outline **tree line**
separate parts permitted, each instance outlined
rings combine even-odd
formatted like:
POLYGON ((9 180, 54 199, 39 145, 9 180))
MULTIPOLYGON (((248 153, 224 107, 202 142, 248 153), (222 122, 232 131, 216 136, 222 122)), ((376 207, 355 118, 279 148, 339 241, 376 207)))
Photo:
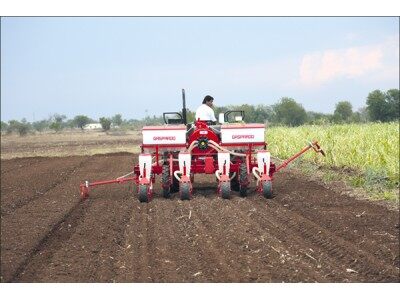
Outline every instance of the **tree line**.
POLYGON ((399 94, 399 89, 391 89, 385 92, 378 90, 372 91, 367 97, 365 106, 354 112, 352 105, 349 101, 340 101, 336 103, 334 112, 330 114, 326 114, 312 111, 306 111, 301 104, 297 103, 293 98, 285 97, 281 98, 278 102, 272 105, 258 105, 256 106, 245 104, 237 106, 217 107, 216 113, 223 112, 227 110, 243 110, 245 113, 245 118, 247 122, 263 123, 267 120, 271 126, 278 125, 290 126, 291 127, 306 124, 328 124, 379 122, 389 122, 399 120, 400 107, 399 94))
MULTIPOLYGON (((272 105, 251 105, 247 104, 239 105, 221 106, 213 108, 217 117, 219 113, 231 110, 243 110, 245 114, 245 118, 246 122, 263 123, 267 122, 271 126, 279 125, 290 126, 299 126, 305 124, 324 124, 382 122, 389 122, 399 120, 400 108, 399 89, 391 89, 384 92, 380 90, 375 90, 369 93, 366 100, 366 106, 354 112, 350 101, 340 101, 336 103, 334 112, 331 114, 327 114, 316 112, 306 111, 301 104, 297 103, 293 98, 285 97, 281 98, 278 102, 272 105)), ((13 120, 6 122, 1 121, 1 133, 8 133, 16 132, 22 135, 35 131, 40 132, 46 130, 52 130, 56 132, 69 128, 79 128, 83 130, 85 126, 90 123, 100 123, 104 132, 113 128, 137 130, 147 125, 157 125, 165 123, 162 116, 147 116, 141 120, 135 119, 123 119, 121 114, 117 114, 111 117, 101 117, 98 121, 84 115, 78 115, 71 119, 67 119, 66 115, 55 114, 46 119, 30 123, 23 119, 21 121, 13 120)), ((188 110, 187 114, 188 122, 193 122, 195 117, 195 112, 188 110)))

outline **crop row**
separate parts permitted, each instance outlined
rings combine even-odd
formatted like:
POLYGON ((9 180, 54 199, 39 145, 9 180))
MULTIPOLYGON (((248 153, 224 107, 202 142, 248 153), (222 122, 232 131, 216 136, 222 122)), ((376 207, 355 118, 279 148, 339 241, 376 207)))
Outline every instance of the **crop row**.
POLYGON ((306 145, 307 141, 318 140, 320 144, 326 152, 326 157, 319 157, 312 151, 306 154, 303 159, 325 166, 342 168, 344 167, 356 170, 363 174, 377 174, 394 184, 398 184, 399 178, 399 123, 368 123, 366 124, 322 125, 313 125, 290 128, 286 127, 272 127, 267 129, 266 138, 268 143, 268 147, 272 155, 282 159, 286 159, 306 145))

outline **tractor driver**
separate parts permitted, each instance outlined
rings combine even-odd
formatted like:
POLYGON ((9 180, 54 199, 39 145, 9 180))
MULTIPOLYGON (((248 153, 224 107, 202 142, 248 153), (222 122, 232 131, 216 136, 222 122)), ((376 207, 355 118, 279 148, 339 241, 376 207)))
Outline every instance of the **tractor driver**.
POLYGON ((211 123, 212 124, 216 124, 216 120, 213 109, 212 110, 213 105, 213 101, 214 99, 211 95, 207 95, 204 99, 201 106, 196 110, 195 119, 196 120, 206 121, 211 123))

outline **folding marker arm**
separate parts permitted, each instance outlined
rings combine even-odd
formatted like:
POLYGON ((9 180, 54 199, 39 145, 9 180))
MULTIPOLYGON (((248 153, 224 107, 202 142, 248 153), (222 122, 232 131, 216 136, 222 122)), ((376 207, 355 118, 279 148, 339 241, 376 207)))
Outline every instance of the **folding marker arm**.
POLYGON ((81 199, 87 199, 89 196, 89 188, 92 187, 100 185, 112 184, 115 183, 123 183, 131 181, 135 181, 138 179, 135 177, 126 177, 122 178, 118 178, 113 180, 99 181, 89 183, 89 181, 85 181, 85 183, 81 183, 80 186, 80 193, 81 199))
POLYGON ((325 156, 325 153, 318 143, 318 141, 312 141, 314 142, 309 142, 308 145, 299 152, 294 155, 288 159, 284 161, 281 165, 277 167, 276 172, 284 168, 290 163, 298 158, 302 155, 307 151, 311 149, 313 149, 315 152, 320 153, 324 156, 325 156))

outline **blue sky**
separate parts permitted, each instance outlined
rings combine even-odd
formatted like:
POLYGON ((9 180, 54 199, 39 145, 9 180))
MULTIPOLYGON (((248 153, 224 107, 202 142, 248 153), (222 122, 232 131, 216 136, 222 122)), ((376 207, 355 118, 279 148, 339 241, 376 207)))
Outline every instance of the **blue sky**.
POLYGON ((215 105, 240 104, 244 103, 272 105, 282 97, 292 97, 310 111, 333 112, 336 102, 344 100, 351 101, 355 110, 363 106, 369 92, 375 89, 399 88, 399 19, 380 17, 329 18, 315 17, 279 18, 194 17, 122 18, 1 18, 1 120, 26 118, 30 121, 46 118, 53 113, 64 114, 71 118, 78 114, 84 114, 94 118, 122 113, 124 118, 143 118, 147 109, 149 115, 159 115, 164 111, 179 110, 181 105, 181 87, 186 89, 188 108, 194 111, 205 95, 210 94, 215 98, 215 105))

